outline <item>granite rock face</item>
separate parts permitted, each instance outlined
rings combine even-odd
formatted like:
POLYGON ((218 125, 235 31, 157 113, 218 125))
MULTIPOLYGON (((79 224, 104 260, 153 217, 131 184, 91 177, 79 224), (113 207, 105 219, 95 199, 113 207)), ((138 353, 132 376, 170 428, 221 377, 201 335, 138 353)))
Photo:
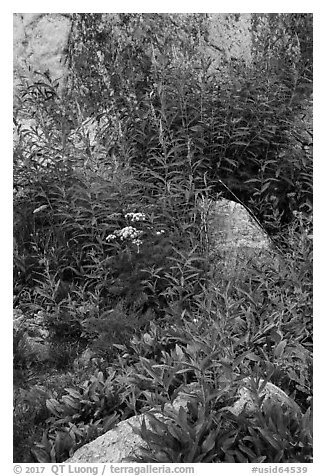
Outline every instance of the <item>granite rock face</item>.
MULTIPOLYGON (((51 78, 59 78, 62 85, 68 75, 68 70, 63 61, 64 53, 67 46, 72 23, 71 13, 14 13, 13 20, 14 53, 13 57, 14 71, 14 90, 17 86, 21 76, 33 77, 33 71, 43 72, 49 71, 51 78)), ((210 15, 209 31, 207 44, 202 49, 201 54, 205 56, 209 55, 220 67, 221 59, 240 58, 247 62, 251 62, 251 14, 240 14, 237 20, 228 14, 219 13, 210 15)), ((104 22, 115 15, 111 13, 102 15, 104 22)), ((148 55, 151 62, 152 51, 150 48, 148 55)), ((179 14, 185 17, 190 14, 179 14)))
POLYGON ((202 212, 202 219, 205 224, 209 254, 209 259, 215 272, 225 277, 240 277, 248 268, 248 266, 255 266, 260 268, 262 264, 270 264, 274 266, 278 266, 278 258, 277 254, 273 249, 271 241, 260 225, 255 220, 244 206, 231 200, 221 199, 216 201, 210 200, 206 200, 201 202, 202 212))
POLYGON ((67 44, 71 23, 69 14, 51 13, 15 13, 13 17, 13 40, 14 38, 13 51, 14 81, 14 91, 20 80, 21 75, 29 78, 33 78, 33 71, 37 71, 43 73, 48 71, 51 77, 63 80, 68 72, 63 61, 63 54, 67 44))

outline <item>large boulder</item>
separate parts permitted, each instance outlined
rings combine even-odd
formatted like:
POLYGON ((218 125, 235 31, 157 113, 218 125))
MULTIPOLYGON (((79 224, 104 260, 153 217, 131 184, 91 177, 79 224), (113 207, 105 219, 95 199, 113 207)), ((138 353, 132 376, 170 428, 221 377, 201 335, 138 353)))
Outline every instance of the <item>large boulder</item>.
POLYGON ((258 383, 258 389, 253 388, 253 383, 247 378, 242 381, 243 385, 240 386, 238 392, 238 397, 235 403, 229 407, 224 407, 237 416, 242 412, 249 416, 253 415, 258 409, 258 400, 263 397, 262 408, 267 404, 271 403, 285 409, 289 410, 294 414, 301 414, 301 410, 294 400, 288 396, 285 392, 275 385, 270 382, 264 382, 261 378, 258 383))
POLYGON ((72 457, 64 462, 75 463, 85 463, 89 462, 94 463, 116 463, 128 461, 137 453, 137 448, 140 448, 145 442, 139 435, 134 432, 133 427, 140 427, 143 416, 135 416, 127 420, 121 422, 114 428, 90 443, 86 444, 76 451, 72 457))
POLYGON ((273 248, 273 245, 266 233, 260 225, 244 206, 239 203, 225 199, 214 200, 206 199, 201 202, 202 212, 202 218, 205 228, 210 264, 211 262, 214 274, 225 277, 239 277, 246 273, 249 267, 256 267, 260 270, 263 264, 268 264, 274 267, 279 265, 280 258, 273 248))

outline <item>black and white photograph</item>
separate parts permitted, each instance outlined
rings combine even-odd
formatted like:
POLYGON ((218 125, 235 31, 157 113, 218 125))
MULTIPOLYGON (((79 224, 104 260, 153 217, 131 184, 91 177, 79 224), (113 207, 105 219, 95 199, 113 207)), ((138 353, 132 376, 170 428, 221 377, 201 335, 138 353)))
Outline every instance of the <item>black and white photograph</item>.
POLYGON ((13 455, 14 471, 50 474, 112 474, 114 468, 143 472, 199 474, 197 463, 247 463, 238 474, 276 472, 309 474, 313 457, 313 71, 313 13, 70 13, 13 13, 13 31, 13 455))

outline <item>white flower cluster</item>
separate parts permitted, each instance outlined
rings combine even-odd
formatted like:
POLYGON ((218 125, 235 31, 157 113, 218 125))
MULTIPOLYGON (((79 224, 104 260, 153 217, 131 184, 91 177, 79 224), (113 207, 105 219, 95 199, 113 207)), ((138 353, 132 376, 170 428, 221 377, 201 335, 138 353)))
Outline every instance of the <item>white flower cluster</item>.
POLYGON ((116 237, 116 235, 114 234, 109 234, 106 238, 107 241, 113 241, 116 237))
POLYGON ((110 234, 105 238, 109 241, 111 241, 117 238, 117 236, 121 240, 131 239, 133 240, 137 239, 141 236, 143 232, 131 226, 127 226, 120 230, 115 230, 113 234, 110 234))
POLYGON ((139 247, 142 243, 142 242, 139 238, 143 233, 142 231, 130 226, 128 226, 120 230, 115 230, 113 234, 109 234, 106 239, 109 241, 111 241, 119 237, 121 241, 129 239, 131 239, 131 242, 137 246, 138 251, 139 253, 139 247))
POLYGON ((131 241, 133 242, 132 243, 137 246, 137 249, 139 253, 139 248, 140 246, 143 242, 139 239, 135 239, 131 241))
POLYGON ((146 217, 145 218, 145 214, 138 212, 140 213, 134 213, 130 212, 132 213, 127 213, 125 216, 126 219, 130 219, 131 223, 132 222, 144 221, 146 217))
POLYGON ((135 228, 131 226, 127 226, 120 230, 117 230, 114 232, 116 236, 120 237, 121 240, 128 239, 137 239, 142 233, 142 231, 138 230, 135 228))
MULTIPOLYGON (((120 230, 116 230, 111 234, 109 234, 106 238, 107 241, 112 241, 119 238, 121 241, 126 240, 131 240, 132 244, 136 245, 139 253, 139 248, 143 241, 139 238, 143 235, 143 231, 139 230, 132 226, 126 226, 120 230)), ((124 215, 125 219, 132 223, 135 222, 145 221, 146 217, 145 213, 137 212, 131 212, 124 215)), ((157 235, 160 235, 164 233, 164 229, 156 232, 157 235)))

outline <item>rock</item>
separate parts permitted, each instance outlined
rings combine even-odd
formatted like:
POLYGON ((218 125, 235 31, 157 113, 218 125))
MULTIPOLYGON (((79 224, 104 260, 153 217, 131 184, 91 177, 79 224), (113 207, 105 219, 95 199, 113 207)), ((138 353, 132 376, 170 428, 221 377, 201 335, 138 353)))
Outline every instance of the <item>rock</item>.
POLYGON ((105 463, 103 462, 117 463, 122 462, 131 457, 136 452, 138 448, 144 444, 144 440, 134 432, 132 426, 140 427, 142 418, 141 416, 135 416, 127 420, 121 422, 113 429, 77 450, 73 456, 65 462, 68 463, 84 463, 88 462, 95 463, 105 463))
POLYGON ((32 335, 29 335, 28 331, 22 331, 17 344, 17 352, 31 364, 39 362, 44 362, 50 359, 50 355, 49 346, 47 342, 43 338, 32 335))
POLYGON ((49 345, 40 337, 30 336, 26 334, 24 334, 25 341, 25 345, 29 348, 29 352, 34 356, 35 361, 40 362, 44 362, 50 359, 49 345))
POLYGON ((278 266, 279 260, 277 253, 273 250, 272 243, 260 225, 254 219, 243 205, 230 200, 222 199, 216 201, 210 200, 206 200, 201 202, 202 212, 202 220, 206 229, 207 241, 209 253, 209 258, 213 268, 214 274, 217 273, 221 276, 228 277, 240 277, 248 268, 248 266, 255 266, 260 269, 262 264, 271 264, 273 267, 278 266))
POLYGON ((18 351, 29 358, 30 362, 43 362, 50 359, 50 348, 48 340, 49 334, 44 321, 45 317, 42 311, 40 311, 32 317, 30 318, 24 315, 20 309, 14 309, 14 315, 13 326, 14 332, 21 333, 18 344, 18 351))
POLYGON ((32 79, 34 70, 43 73, 49 71, 51 78, 60 78, 62 86, 67 75, 67 68, 64 64, 63 59, 63 54, 66 47, 71 26, 70 14, 50 13, 15 13, 13 19, 13 36, 14 40, 13 49, 14 81, 14 91, 20 81, 20 77, 26 77, 32 79))
MULTIPOLYGON (((263 388, 258 390, 258 397, 265 397, 262 404, 262 408, 268 402, 291 410, 295 414, 301 414, 301 410, 294 400, 289 397, 285 392, 275 385, 269 382, 267 382, 263 388)), ((255 396, 250 383, 249 379, 243 379, 243 386, 239 388, 238 399, 231 407, 224 407, 235 415, 239 415, 242 411, 249 416, 255 413, 258 408, 255 396)), ((263 385, 263 380, 259 380, 259 387, 263 385)))
MULTIPOLYGON (((127 420, 120 422, 117 426, 91 442, 83 446, 76 451, 72 457, 65 461, 65 463, 85 463, 89 462, 94 463, 120 463, 128 460, 128 462, 133 461, 139 452, 140 447, 146 445, 146 442, 134 431, 133 427, 140 429, 143 419, 147 427, 151 427, 148 416, 145 414, 132 417, 127 420)), ((187 393, 183 392, 176 398, 172 405, 166 405, 164 409, 173 409, 178 411, 181 406, 186 407, 190 397, 189 392, 194 393, 191 389, 187 393)), ((153 409, 152 413, 159 418, 164 418, 157 409, 153 409)))
POLYGON ((230 58, 236 59, 240 59, 248 64, 252 62, 252 26, 251 28, 252 17, 252 13, 240 13, 236 19, 235 15, 223 13, 213 13, 209 15, 210 19, 208 26, 208 42, 202 50, 203 55, 209 53, 210 57, 221 66, 223 65, 223 59, 230 61, 230 58))
POLYGON ((25 317, 23 313, 20 309, 14 309, 13 312, 13 327, 14 331, 18 331, 21 327, 25 321, 26 318, 25 317))
POLYGON ((69 139, 74 145, 76 149, 84 149, 86 145, 93 148, 97 147, 106 136, 108 132, 108 129, 114 129, 109 119, 111 114, 108 111, 105 115, 104 111, 102 114, 97 117, 88 117, 83 121, 79 127, 71 132, 69 139))

